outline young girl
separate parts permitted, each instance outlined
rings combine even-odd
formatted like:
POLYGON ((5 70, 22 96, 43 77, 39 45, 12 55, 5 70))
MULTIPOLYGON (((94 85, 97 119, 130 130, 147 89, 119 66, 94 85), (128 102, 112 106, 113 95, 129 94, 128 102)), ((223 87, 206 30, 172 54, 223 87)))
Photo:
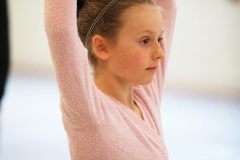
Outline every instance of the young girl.
POLYGON ((45 0, 45 25, 52 57, 55 68, 55 72, 60 92, 61 107, 64 125, 68 136, 71 158, 74 160, 167 160, 168 156, 163 137, 160 114, 160 106, 166 69, 166 65, 169 54, 172 38, 175 15, 175 5, 174 0, 136 0, 87 0, 83 1, 71 0, 45 0), (93 75, 89 67, 89 61, 93 69, 93 75), (163 10, 161 15, 160 9, 157 5, 161 6, 163 10), (78 22, 75 21, 78 14, 78 22), (84 48, 87 48, 88 54, 84 48))

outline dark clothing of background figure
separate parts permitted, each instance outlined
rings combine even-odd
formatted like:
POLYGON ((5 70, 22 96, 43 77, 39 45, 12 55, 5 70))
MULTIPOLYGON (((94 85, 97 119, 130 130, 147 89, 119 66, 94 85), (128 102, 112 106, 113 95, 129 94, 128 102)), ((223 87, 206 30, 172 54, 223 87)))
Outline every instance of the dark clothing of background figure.
POLYGON ((1 108, 1 102, 4 92, 4 90, 7 78, 9 63, 9 44, 8 29, 8 25, 7 8, 7 0, 1 0, 0 3, 0 110, 1 108))

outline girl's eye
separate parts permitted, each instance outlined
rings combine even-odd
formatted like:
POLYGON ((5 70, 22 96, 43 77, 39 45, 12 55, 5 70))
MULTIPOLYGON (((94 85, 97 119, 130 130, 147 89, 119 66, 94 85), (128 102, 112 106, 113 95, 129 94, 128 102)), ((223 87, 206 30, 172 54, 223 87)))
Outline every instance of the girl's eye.
POLYGON ((145 45, 149 43, 149 39, 146 39, 142 41, 140 42, 145 45))
POLYGON ((158 38, 158 43, 160 43, 163 39, 164 38, 158 38))

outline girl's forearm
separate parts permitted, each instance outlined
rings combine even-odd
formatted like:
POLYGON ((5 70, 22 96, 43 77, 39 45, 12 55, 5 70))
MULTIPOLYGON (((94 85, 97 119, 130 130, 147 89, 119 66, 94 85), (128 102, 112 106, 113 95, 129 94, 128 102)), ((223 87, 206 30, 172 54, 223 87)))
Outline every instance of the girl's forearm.
POLYGON ((45 22, 45 28, 47 35, 51 35, 49 36, 56 34, 58 35, 59 33, 66 32, 69 34, 77 34, 76 15, 76 0, 67 0, 69 1, 63 0, 45 0, 45 10, 44 14, 45 22))
POLYGON ((176 16, 176 5, 175 0, 155 0, 155 3, 163 8, 162 15, 163 15, 164 23, 165 46, 164 46, 166 54, 167 53, 171 52, 170 51, 173 35, 174 28, 176 16))

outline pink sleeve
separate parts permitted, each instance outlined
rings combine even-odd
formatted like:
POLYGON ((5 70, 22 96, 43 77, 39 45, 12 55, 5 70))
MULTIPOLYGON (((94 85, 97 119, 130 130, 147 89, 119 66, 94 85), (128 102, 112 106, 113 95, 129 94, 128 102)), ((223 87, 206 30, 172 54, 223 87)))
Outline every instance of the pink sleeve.
POLYGON ((95 88, 93 88, 93 81, 91 77, 90 73, 88 69, 88 63, 87 54, 85 50, 83 45, 78 36, 77 26, 76 7, 77 0, 45 0, 45 28, 48 40, 50 50, 55 71, 55 75, 58 83, 58 87, 60 92, 62 106, 64 106, 64 112, 72 117, 80 115, 77 114, 85 115, 81 119, 86 119, 91 118, 89 116, 95 116, 95 109, 86 106, 96 106, 93 100, 96 99, 95 88), (80 106, 75 104, 81 104, 80 106))
POLYGON ((175 0, 155 0, 155 3, 163 9, 162 14, 164 22, 164 29, 163 40, 161 45, 163 49, 165 55, 163 59, 161 59, 160 64, 160 66, 153 81, 150 85, 144 87, 145 90, 151 98, 153 98, 155 102, 156 102, 159 107, 161 99, 162 98, 162 94, 164 86, 164 80, 165 80, 167 64, 170 52, 172 41, 174 29, 176 14, 176 7, 175 0))
POLYGON ((175 23, 176 13, 176 9, 175 0, 155 0, 157 4, 158 5, 162 7, 163 9, 162 13, 164 21, 164 32, 162 45, 163 51, 164 49, 165 56, 161 61, 161 75, 163 79, 164 80, 160 83, 164 83, 164 81, 166 73, 166 69, 169 56, 172 42, 173 35, 175 23))
POLYGON ((164 23, 164 34, 163 47, 165 54, 165 60, 167 60, 169 56, 171 46, 173 35, 175 22, 176 14, 176 7, 175 0, 155 0, 156 4, 163 8, 162 15, 163 15, 164 23))

